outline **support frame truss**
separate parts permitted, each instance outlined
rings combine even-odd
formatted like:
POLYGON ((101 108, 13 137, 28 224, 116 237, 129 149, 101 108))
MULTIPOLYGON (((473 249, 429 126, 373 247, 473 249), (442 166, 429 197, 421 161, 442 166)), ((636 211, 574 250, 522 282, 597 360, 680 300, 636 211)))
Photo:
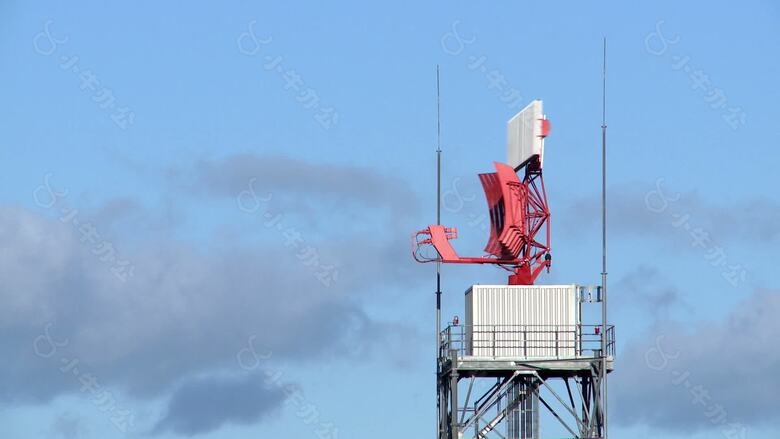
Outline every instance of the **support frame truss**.
POLYGON ((604 413, 601 395, 601 366, 606 363, 608 373, 613 370, 613 357, 609 354, 605 363, 601 356, 553 361, 536 361, 520 362, 501 359, 472 361, 467 358, 459 357, 460 351, 455 348, 441 351, 438 360, 437 380, 439 412, 438 439, 486 438, 515 439, 539 439, 539 419, 549 416, 556 420, 573 438, 582 439, 603 438, 604 413), (525 417, 525 423, 516 419, 525 417), (529 416, 537 418, 528 422, 529 416))

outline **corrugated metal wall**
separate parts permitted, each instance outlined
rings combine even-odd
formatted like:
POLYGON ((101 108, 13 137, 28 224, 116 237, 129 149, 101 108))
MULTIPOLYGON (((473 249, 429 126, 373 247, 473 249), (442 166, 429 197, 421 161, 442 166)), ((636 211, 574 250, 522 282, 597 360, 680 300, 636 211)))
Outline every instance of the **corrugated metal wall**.
POLYGON ((576 285, 540 285, 528 286, 506 285, 475 285, 466 292, 465 316, 466 332, 466 354, 481 357, 504 357, 549 358, 574 357, 578 349, 576 345, 579 317, 576 285))

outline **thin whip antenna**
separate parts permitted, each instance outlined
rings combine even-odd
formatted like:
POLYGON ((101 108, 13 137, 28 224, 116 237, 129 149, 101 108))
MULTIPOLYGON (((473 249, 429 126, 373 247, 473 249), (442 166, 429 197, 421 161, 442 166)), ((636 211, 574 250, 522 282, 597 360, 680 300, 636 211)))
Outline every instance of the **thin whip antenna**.
POLYGON ((606 139, 607 135, 606 112, 606 77, 607 45, 606 36, 603 40, 602 90, 602 122, 601 126, 602 134, 602 223, 602 270, 601 274, 602 306, 602 328, 603 328, 601 340, 602 360, 601 375, 600 380, 602 384, 602 398, 603 438, 608 439, 608 409, 607 362, 607 258, 607 216, 606 193, 606 151, 607 146, 606 139))
POLYGON ((436 93, 437 115, 436 126, 437 124, 437 147, 436 151, 437 155, 437 225, 441 225, 441 205, 440 201, 441 193, 441 125, 440 113, 441 111, 440 94, 440 71, 439 66, 437 63, 436 72, 436 93))
MULTIPOLYGON (((436 70, 436 122, 437 132, 436 145, 437 167, 437 184, 436 211, 437 225, 441 224, 441 126, 440 79, 440 69, 437 63, 436 70)), ((441 347, 441 341, 440 337, 441 329, 441 264, 440 257, 436 264, 436 376, 437 394, 440 394, 440 368, 439 359, 441 347)), ((442 416, 441 408, 443 402, 437 397, 437 438, 441 438, 442 416)))

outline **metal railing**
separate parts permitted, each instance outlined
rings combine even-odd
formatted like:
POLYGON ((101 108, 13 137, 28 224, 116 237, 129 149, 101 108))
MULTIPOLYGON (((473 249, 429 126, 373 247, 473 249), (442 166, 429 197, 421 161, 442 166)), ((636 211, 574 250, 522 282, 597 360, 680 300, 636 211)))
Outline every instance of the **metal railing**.
POLYGON ((553 359, 576 358, 601 358, 601 345, 602 337, 606 337, 607 356, 615 356, 615 337, 614 326, 610 325, 605 329, 599 325, 461 325, 455 326, 451 325, 441 332, 441 357, 449 357, 452 350, 456 351, 459 357, 516 358, 549 358, 553 359))

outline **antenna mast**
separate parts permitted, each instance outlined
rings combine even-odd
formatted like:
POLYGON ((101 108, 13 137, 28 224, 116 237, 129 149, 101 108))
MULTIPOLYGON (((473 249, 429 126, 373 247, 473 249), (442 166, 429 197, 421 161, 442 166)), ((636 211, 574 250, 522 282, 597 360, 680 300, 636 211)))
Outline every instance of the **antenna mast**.
MULTIPOLYGON (((441 125, 440 112, 441 108, 440 101, 440 69, 437 63, 436 70, 436 119, 437 135, 436 139, 437 181, 436 213, 437 225, 441 225, 441 125)), ((440 394, 441 382, 441 365, 439 361, 440 356, 441 342, 440 336, 441 330, 441 262, 437 260, 436 267, 436 355, 437 360, 436 369, 436 382, 437 394, 440 394)), ((443 420, 442 413, 442 402, 440 398, 437 398, 437 438, 440 438, 443 420)))
POLYGON ((607 257, 607 228, 606 224, 607 218, 606 193, 606 136, 607 132, 606 115, 606 60, 607 55, 606 36, 603 40, 602 90, 602 122, 601 126, 602 136, 602 223, 602 270, 601 274, 602 310, 602 328, 604 328, 601 338, 601 346, 602 364, 600 369, 602 388, 602 396, 603 438, 607 439, 608 435, 607 430, 608 422, 607 417, 608 409, 607 360, 607 257))

